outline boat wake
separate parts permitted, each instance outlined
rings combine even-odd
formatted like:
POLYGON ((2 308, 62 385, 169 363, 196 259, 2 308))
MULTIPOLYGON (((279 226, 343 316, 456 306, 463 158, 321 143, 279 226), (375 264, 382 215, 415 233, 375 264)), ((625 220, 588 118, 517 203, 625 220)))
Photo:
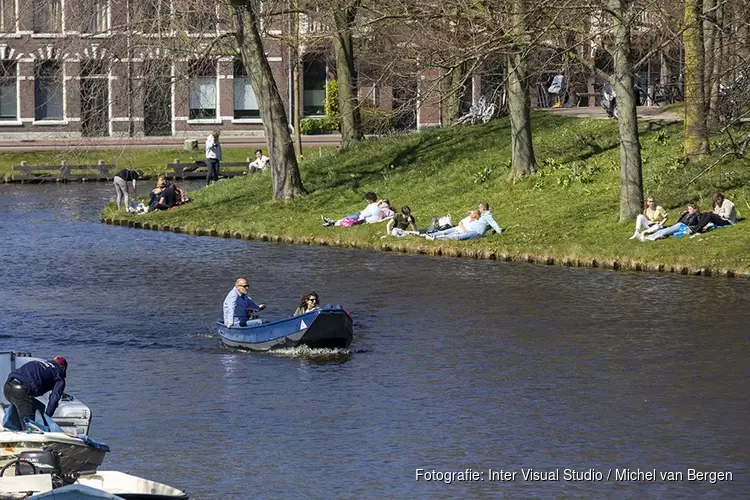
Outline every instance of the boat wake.
POLYGON ((321 360, 324 359, 339 359, 351 357, 352 351, 347 348, 313 348, 304 345, 292 348, 285 348, 272 350, 264 353, 272 356, 288 358, 300 358, 321 360))

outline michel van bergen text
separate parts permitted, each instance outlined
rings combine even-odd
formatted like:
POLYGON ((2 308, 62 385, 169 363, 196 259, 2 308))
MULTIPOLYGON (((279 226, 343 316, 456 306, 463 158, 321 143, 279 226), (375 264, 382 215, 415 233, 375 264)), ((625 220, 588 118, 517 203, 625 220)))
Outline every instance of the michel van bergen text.
POLYGON ((700 471, 696 469, 689 468, 685 470, 670 470, 618 468, 602 469, 551 469, 539 470, 531 468, 523 468, 516 470, 492 469, 467 469, 459 471, 442 471, 421 469, 417 468, 415 474, 415 480, 420 481, 432 481, 448 483, 462 481, 522 481, 533 482, 556 481, 592 481, 653 482, 661 481, 665 482, 688 481, 705 482, 713 484, 724 481, 733 481, 733 473, 728 471, 700 471))

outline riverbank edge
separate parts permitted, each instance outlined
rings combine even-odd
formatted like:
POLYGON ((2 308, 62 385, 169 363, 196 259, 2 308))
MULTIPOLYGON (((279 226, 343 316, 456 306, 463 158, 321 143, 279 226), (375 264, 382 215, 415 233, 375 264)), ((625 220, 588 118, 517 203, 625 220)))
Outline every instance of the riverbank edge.
POLYGON ((557 265, 565 267, 596 268, 618 271, 640 271, 711 277, 716 276, 731 278, 750 278, 750 271, 741 271, 729 269, 648 263, 632 260, 623 261, 610 259, 584 259, 577 257, 546 254, 503 252, 489 251, 474 247, 469 248, 445 247, 438 245, 423 245, 413 246, 387 242, 378 243, 347 241, 333 238, 309 237, 298 237, 287 235, 276 235, 235 231, 221 231, 214 229, 193 228, 107 217, 99 220, 105 224, 140 229, 164 231, 199 236, 207 236, 220 238, 281 243, 300 245, 313 245, 410 254, 511 262, 519 262, 542 265, 557 265))

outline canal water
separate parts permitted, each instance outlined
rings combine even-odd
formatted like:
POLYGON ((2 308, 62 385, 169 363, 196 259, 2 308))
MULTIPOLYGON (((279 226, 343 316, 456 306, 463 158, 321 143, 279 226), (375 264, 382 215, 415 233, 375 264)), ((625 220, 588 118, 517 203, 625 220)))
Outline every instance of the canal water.
POLYGON ((112 446, 104 468, 125 471, 183 488, 194 498, 294 498, 611 497, 750 497, 750 281, 561 268, 229 240, 124 228, 98 223, 98 213, 114 193, 108 184, 0 185, 0 350, 30 351, 37 356, 63 355, 69 359, 68 391, 87 403, 95 413, 91 436, 112 446), (349 353, 290 352, 280 355, 251 354, 224 349, 212 325, 220 315, 222 301, 238 276, 249 278, 251 297, 267 305, 266 319, 290 315, 300 294, 315 289, 324 302, 341 303, 354 315, 355 337, 349 353), (442 472, 470 470, 481 474, 475 481, 426 481, 442 472), (689 470, 732 473, 732 481, 690 481, 689 470), (559 474, 557 481, 524 480, 526 470, 559 474), (682 472, 682 481, 662 481, 660 473, 682 472), (642 481, 621 480, 626 468, 632 476, 642 481))

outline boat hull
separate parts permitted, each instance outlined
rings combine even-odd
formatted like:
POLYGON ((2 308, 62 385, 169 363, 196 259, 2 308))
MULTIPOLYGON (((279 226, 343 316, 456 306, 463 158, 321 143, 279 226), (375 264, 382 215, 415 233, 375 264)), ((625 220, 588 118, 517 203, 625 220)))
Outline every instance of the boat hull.
POLYGON ((88 445, 82 439, 63 433, 56 432, 32 433, 13 431, 1 431, 0 436, 0 466, 18 457, 23 451, 46 450, 58 453, 61 473, 64 476, 76 474, 86 474, 95 472, 102 463, 109 448, 96 448, 88 445))
POLYGON ((352 320, 348 313, 340 308, 324 308, 290 318, 255 326, 237 327, 227 328, 222 322, 217 322, 219 333, 223 343, 230 347, 260 352, 305 346, 315 349, 330 348, 347 348, 351 343, 353 336, 352 320))

